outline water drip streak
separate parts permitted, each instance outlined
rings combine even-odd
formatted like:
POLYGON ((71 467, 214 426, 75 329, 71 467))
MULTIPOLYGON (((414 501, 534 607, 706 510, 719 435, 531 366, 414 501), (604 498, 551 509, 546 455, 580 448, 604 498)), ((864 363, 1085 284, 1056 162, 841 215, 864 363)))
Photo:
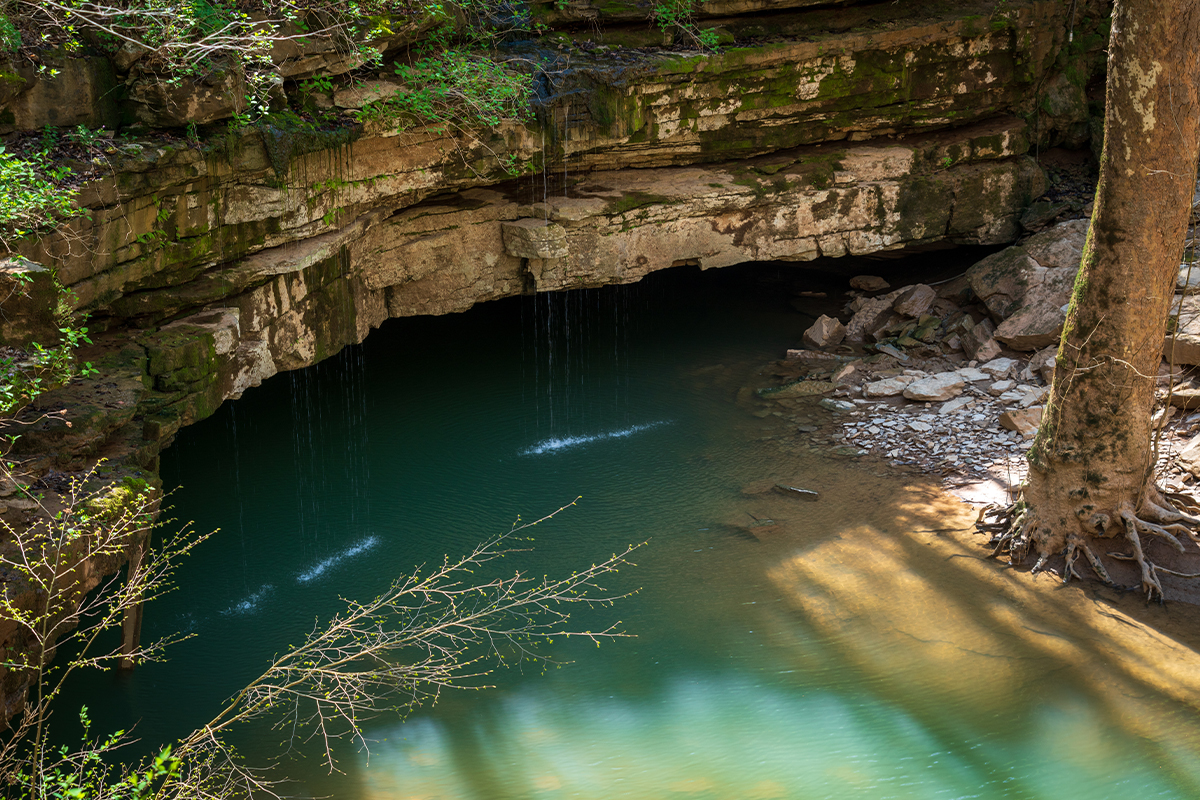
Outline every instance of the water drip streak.
POLYGON ((296 580, 301 583, 308 583, 318 578, 330 569, 347 559, 360 555, 375 547, 379 542, 378 536, 370 535, 347 548, 318 562, 311 567, 297 575, 296 580))
POLYGON ((245 598, 219 613, 226 616, 235 614, 244 615, 252 613, 258 610, 261 603, 274 592, 275 587, 271 584, 264 584, 259 589, 249 595, 245 598))
POLYGON ((238 439, 237 417, 238 407, 236 403, 231 405, 230 424, 232 439, 233 470, 234 474, 234 497, 237 507, 238 530, 243 582, 244 589, 249 592, 248 575, 248 565, 246 553, 244 526, 244 508, 240 475, 240 449, 238 439))
POLYGON ((626 428, 592 435, 557 437, 548 438, 522 451, 520 455, 542 455, 576 447, 594 442, 629 437, 636 433, 670 424, 669 420, 631 426, 626 428))

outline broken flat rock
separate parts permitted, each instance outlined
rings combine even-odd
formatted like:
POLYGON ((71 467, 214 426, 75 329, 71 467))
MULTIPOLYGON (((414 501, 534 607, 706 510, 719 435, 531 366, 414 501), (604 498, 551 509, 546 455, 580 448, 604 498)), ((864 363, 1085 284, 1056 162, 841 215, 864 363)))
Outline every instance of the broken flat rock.
POLYGON ((918 380, 912 376, 904 375, 863 384, 863 393, 865 397, 888 397, 900 394, 911 384, 918 380))
POLYGON ((865 275, 859 275, 851 278, 849 282, 851 287, 858 290, 872 292, 885 290, 890 288, 890 284, 885 280, 879 276, 865 275))
POLYGON ((905 290, 897 299, 893 307, 896 313, 906 317, 917 318, 926 313, 937 297, 937 293, 932 287, 922 284, 917 284, 905 290))
POLYGON ((926 402, 940 402, 952 399, 962 393, 965 387, 965 382, 961 375, 954 372, 944 372, 918 380, 908 385, 903 391, 903 396, 910 400, 926 402))

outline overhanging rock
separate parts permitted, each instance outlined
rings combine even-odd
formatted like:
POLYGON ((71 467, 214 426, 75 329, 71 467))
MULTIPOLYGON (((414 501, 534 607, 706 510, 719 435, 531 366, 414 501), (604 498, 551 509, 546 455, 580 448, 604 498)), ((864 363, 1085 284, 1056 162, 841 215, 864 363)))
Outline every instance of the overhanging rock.
POLYGON ((568 255, 567 233, 562 226, 546 219, 523 218, 514 221, 501 223, 501 233, 505 252, 511 256, 528 259, 557 259, 568 255))

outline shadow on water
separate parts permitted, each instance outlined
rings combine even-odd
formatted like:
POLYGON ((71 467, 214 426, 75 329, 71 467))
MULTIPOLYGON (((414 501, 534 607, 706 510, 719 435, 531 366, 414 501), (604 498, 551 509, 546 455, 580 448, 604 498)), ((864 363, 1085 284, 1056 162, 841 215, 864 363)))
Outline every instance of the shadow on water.
MULTIPOLYGON (((603 557, 630 542, 650 540, 611 588, 641 591, 614 610, 634 637, 596 647, 584 640, 557 641, 549 652, 562 667, 501 670, 487 678, 494 690, 452 693, 403 724, 375 720, 371 756, 343 751, 339 775, 325 776, 313 759, 284 762, 306 791, 343 798, 840 798, 1200 796, 1200 632, 1194 608, 1153 608, 1103 589, 1016 578, 989 560, 968 530, 974 515, 924 482, 865 463, 832 459, 789 419, 767 414, 747 388, 765 383, 759 367, 796 342, 812 317, 837 305, 834 297, 800 315, 787 302, 793 288, 820 288, 821 274, 775 265, 651 277, 637 285, 493 303, 456 317, 391 321, 365 343, 299 375, 279 377, 184 433, 163 459, 179 516, 222 531, 179 574, 183 589, 148 610, 146 636, 187 628, 199 634, 163 665, 149 665, 125 680, 101 677, 79 691, 114 726, 140 719, 139 733, 150 743, 170 739, 205 721, 221 701, 347 597, 371 596, 411 565, 457 554, 521 514, 545 513, 583 494, 583 502, 541 529, 523 567, 554 574, 603 557), (818 504, 760 490, 779 480, 821 491, 818 504)), ((250 759, 269 759, 284 733, 247 728, 238 743, 250 759)), ((612 617, 608 611, 574 618, 583 630, 612 617)), ((815 404, 803 412, 818 425, 829 419, 815 404)))

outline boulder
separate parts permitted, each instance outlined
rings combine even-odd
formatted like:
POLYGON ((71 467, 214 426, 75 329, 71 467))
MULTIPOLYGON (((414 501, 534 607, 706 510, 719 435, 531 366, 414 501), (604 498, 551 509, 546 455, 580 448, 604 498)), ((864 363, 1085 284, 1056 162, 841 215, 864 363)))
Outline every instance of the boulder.
POLYGON ((1167 335, 1164 344, 1163 358, 1174 364, 1200 365, 1200 337, 1184 333, 1167 335))
POLYGON ((1041 270, 1035 277, 1040 280, 1034 285, 1029 287, 1024 296, 1022 305, 997 327, 994 338, 1015 350, 1030 351, 1049 346, 1059 340, 1066 317, 1065 310, 1071 294, 1076 270, 1064 269, 1041 270))
POLYGON ((871 332, 871 339, 877 342, 887 339, 895 337, 904 329, 906 320, 902 317, 893 311, 888 314, 886 318, 871 332))
POLYGON ((939 409, 939 415, 946 415, 955 414, 968 407, 975 401, 971 397, 961 396, 943 404, 939 409))
POLYGON ((999 420, 1000 425, 1006 429, 1020 433, 1026 439, 1032 438, 1036 432, 1042 415, 1042 406, 1034 406, 1029 408, 1017 409, 1010 409, 1001 414, 999 420))
POLYGON ((982 370, 971 367, 966 367, 955 370, 964 380, 971 383, 988 380, 990 375, 982 370))
POLYGON ((1070 205, 1065 202, 1056 202, 1043 200, 1032 203, 1021 216, 1020 221, 1021 227, 1028 231, 1036 231, 1043 228, 1063 213, 1070 209, 1070 205))
MULTIPOLYGON (((1200 296, 1187 295, 1177 307, 1173 302, 1172 313, 1178 306, 1178 316, 1175 320, 1174 331, 1165 337, 1163 358, 1174 364, 1200 365, 1200 296)), ((1196 272, 1200 273, 1199 267, 1196 272)))
POLYGON ((903 389, 903 396, 910 400, 928 402, 940 402, 952 399, 962 393, 965 387, 965 380, 955 372, 943 372, 915 381, 903 389))
POLYGON ((994 358, 979 366, 980 371, 987 373, 997 379, 1002 379, 1010 376, 1015 372, 1018 362, 1010 358, 994 358))
POLYGON ((1054 226, 1028 239, 1022 245, 1028 255, 1042 267, 1069 269, 1073 273, 1078 270, 1089 223, 1086 218, 1067 221, 1054 226))
POLYGON ((73 56, 47 49, 40 49, 37 65, 26 60, 8 58, 0 64, 0 135, 15 131, 41 129, 47 126, 63 128, 79 126, 115 128, 122 122, 118 100, 121 88, 108 59, 96 56, 73 56))
POLYGON ((1200 433, 1187 442, 1179 452, 1177 458, 1179 466, 1196 477, 1200 477, 1200 433))
POLYGON ((857 408, 855 404, 849 401, 832 398, 825 398, 818 403, 822 407, 835 412, 848 412, 853 411, 857 408))
POLYGON ((898 297, 892 307, 895 312, 906 317, 917 318, 926 313, 937 296, 936 292, 932 287, 922 284, 918 284, 904 290, 898 297))
POLYGON ((965 275, 961 275, 942 283, 938 284, 937 293, 938 298, 945 301, 953 306, 961 306, 969 302, 972 298, 972 292, 969 278, 965 275))
POLYGON ((971 359, 979 361, 988 361, 999 355, 999 348, 993 336, 995 329, 991 321, 986 319, 974 325, 969 331, 960 334, 961 347, 966 355, 971 359))
POLYGON ((844 366, 833 376, 833 383, 840 385, 852 383, 859 375, 858 365, 862 362, 853 362, 844 366))
POLYGON ((1176 286, 1176 291, 1180 293, 1191 294, 1200 290, 1200 262, 1188 262, 1184 261, 1179 268, 1176 286))
POLYGON ((1040 376, 1048 386, 1053 381, 1058 345, 1051 345, 1040 350, 1031 357, 1027 367, 1032 373, 1040 376))
POLYGON ((134 118, 150 127, 183 127, 191 122, 200 125, 231 117, 245 109, 247 89, 243 71, 237 65, 213 66, 202 76, 172 82, 152 73, 146 73, 130 81, 127 96, 134 118))
POLYGON ((1000 347, 994 338, 982 341, 973 354, 974 360, 989 360, 998 356, 1000 352, 1000 347))
POLYGON ((858 290, 871 292, 882 291, 890 288, 890 284, 881 277, 869 275, 859 275, 851 278, 849 282, 851 287, 858 290))
POLYGON ((846 326, 845 335, 845 340, 851 342, 864 342, 868 336, 886 324, 891 314, 892 299, 889 295, 877 298, 864 299, 859 308, 846 326))
POLYGON ((1170 404, 1175 407, 1181 408, 1185 410, 1200 408, 1200 389, 1192 388, 1178 388, 1172 391, 1170 398, 1170 404))
POLYGON ((966 273, 972 291, 984 304, 994 319, 1003 320, 1020 307, 1031 276, 1040 268, 1037 263, 1021 246, 1013 246, 987 257, 969 268, 966 273))
POLYGON ((976 295, 983 301, 993 319, 1000 323, 994 338, 1016 350, 1034 350, 1057 341, 1065 318, 1065 307, 1069 300, 1081 256, 1087 229, 1087 220, 1070 220, 1043 231, 1019 246, 1014 246, 986 258, 971 267, 966 274, 976 295))
POLYGON ((838 320, 823 314, 813 325, 804 332, 803 339, 806 346, 813 348, 821 348, 836 345, 842 342, 846 335, 846 327, 838 320))

